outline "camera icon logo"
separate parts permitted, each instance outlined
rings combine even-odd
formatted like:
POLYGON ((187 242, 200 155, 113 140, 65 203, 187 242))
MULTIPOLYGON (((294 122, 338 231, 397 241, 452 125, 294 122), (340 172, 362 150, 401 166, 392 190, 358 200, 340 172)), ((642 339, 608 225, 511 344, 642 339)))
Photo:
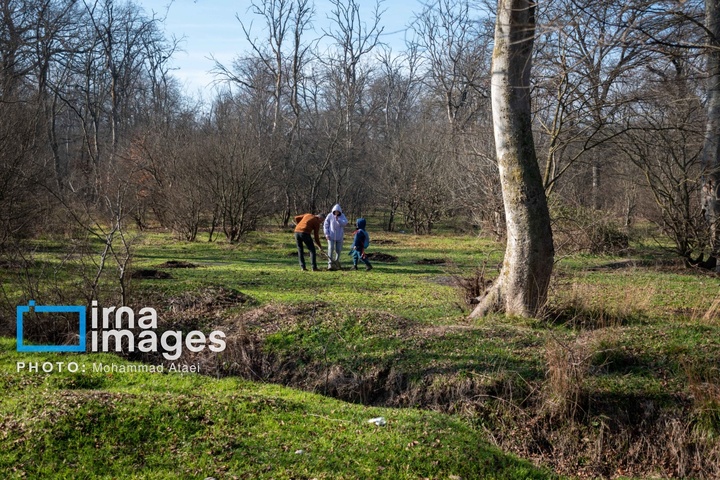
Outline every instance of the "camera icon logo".
POLYGON ((86 352, 86 306, 75 306, 61 305, 57 306, 49 305, 36 305, 34 300, 30 300, 27 305, 19 305, 16 310, 17 314, 17 352, 86 352), (24 314, 32 312, 39 313, 77 313, 79 322, 79 345, 24 345, 24 314))

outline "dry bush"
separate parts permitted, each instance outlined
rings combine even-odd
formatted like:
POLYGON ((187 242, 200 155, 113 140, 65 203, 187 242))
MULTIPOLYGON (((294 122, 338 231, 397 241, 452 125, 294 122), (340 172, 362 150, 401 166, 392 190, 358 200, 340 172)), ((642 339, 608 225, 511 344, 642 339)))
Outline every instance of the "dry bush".
POLYGON ((615 255, 625 253, 629 250, 630 236, 613 217, 593 209, 556 205, 552 207, 553 227, 553 234, 557 252, 565 254, 576 253, 609 254, 615 255))
POLYGON ((692 413, 694 433, 700 437, 712 440, 720 440, 720 368, 716 366, 685 364, 684 369, 692 401, 692 413))
POLYGON ((708 324, 716 324, 720 322, 720 296, 715 299, 711 305, 702 317, 702 322, 708 324))
POLYGON ((584 412, 586 401, 586 394, 583 388, 583 383, 589 372, 590 362, 593 355, 585 337, 579 338, 572 342, 564 342, 551 335, 545 345, 546 371, 546 379, 543 389, 543 407, 551 417, 573 421, 584 412))

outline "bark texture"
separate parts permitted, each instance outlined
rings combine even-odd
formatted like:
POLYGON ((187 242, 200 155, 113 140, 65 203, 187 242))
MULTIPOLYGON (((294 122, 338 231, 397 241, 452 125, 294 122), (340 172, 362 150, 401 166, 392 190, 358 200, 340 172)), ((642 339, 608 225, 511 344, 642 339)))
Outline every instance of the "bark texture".
POLYGON ((706 24, 708 37, 707 46, 707 73, 708 77, 706 88, 708 109, 706 131, 702 155, 703 183, 701 203, 704 215, 710 226, 710 236, 712 252, 716 255, 720 252, 720 202, 718 198, 720 183, 720 0, 706 0, 706 24))
POLYGON ((498 310, 510 315, 531 317, 536 315, 545 303, 554 260, 554 250, 549 213, 541 175, 536 155, 531 126, 530 75, 535 29, 535 2, 527 0, 499 0, 492 68, 491 92, 495 141, 507 226, 507 243, 504 261, 499 277, 471 314, 472 319, 498 310))

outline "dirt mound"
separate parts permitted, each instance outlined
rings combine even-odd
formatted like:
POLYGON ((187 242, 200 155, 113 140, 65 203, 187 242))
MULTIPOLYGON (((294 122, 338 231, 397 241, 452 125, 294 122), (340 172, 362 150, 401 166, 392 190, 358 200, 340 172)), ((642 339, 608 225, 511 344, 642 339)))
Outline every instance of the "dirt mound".
POLYGON ((141 270, 136 270, 131 273, 131 278, 136 279, 169 279, 173 278, 169 273, 165 272, 155 269, 139 269, 141 270))
POLYGON ((415 262, 418 265, 444 265, 448 263, 448 259, 440 259, 436 258, 434 259, 430 259, 424 258, 426 259, 421 259, 415 262))
POLYGON ((388 263, 395 262, 399 259, 396 256, 379 252, 373 252, 371 253, 367 253, 367 258, 374 261, 379 262, 383 262, 388 263))
POLYGON ((186 310, 194 310, 198 309, 206 311, 212 311, 249 304, 251 305, 256 302, 253 298, 237 290, 220 286, 210 286, 197 291, 186 292, 176 297, 169 299, 168 304, 171 310, 175 311, 186 310))
POLYGON ((155 266, 155 268, 167 269, 180 268, 196 268, 199 266, 190 262, 175 260, 170 260, 166 262, 155 266))

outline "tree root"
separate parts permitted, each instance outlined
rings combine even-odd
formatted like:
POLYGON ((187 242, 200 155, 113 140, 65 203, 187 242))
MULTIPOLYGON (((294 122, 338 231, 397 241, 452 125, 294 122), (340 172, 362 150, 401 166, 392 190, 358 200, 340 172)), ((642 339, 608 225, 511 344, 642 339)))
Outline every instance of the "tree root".
POLYGON ((479 297, 479 302, 469 316, 470 319, 475 319, 483 317, 490 314, 504 311, 505 306, 503 290, 503 283, 499 278, 487 289, 482 297, 479 297))

